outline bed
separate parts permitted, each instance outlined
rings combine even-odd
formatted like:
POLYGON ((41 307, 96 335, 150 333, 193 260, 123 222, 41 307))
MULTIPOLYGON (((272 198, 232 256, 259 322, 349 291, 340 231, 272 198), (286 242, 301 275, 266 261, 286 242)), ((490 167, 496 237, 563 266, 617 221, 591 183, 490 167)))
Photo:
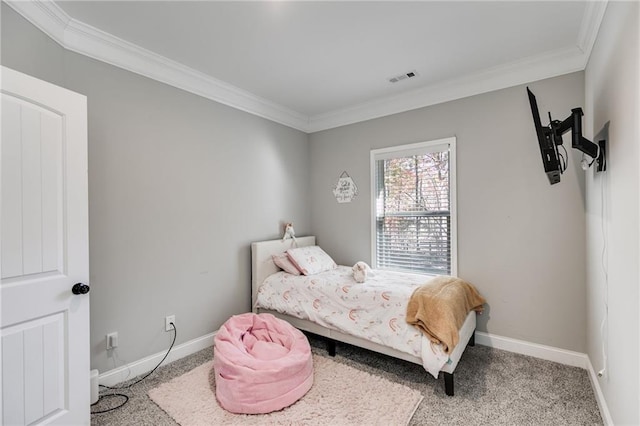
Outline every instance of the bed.
MULTIPOLYGON (((395 331, 400 328, 405 342, 389 341, 375 333, 366 333, 360 330, 345 332, 339 323, 329 323, 321 318, 311 318, 303 312, 288 312, 283 308, 268 301, 260 289, 263 283, 265 288, 275 281, 289 281, 295 278, 305 280, 324 280, 324 275, 305 277, 294 277, 282 271, 273 262, 272 255, 279 255, 291 248, 311 246, 317 244, 314 236, 300 237, 295 240, 273 240, 251 243, 252 259, 252 311, 258 313, 269 313, 290 323, 299 329, 328 338, 330 355, 335 355, 335 341, 343 342, 421 365, 435 377, 439 376, 439 372, 443 373, 445 393, 450 396, 454 395, 454 371, 467 345, 473 346, 475 342, 476 312, 472 311, 467 315, 459 331, 459 341, 452 351, 442 359, 443 352, 434 349, 427 338, 414 327, 399 319, 393 318, 387 325, 395 331), (436 362, 442 366, 434 371, 433 367, 436 362), (427 347, 436 355, 428 355, 427 347), (259 292, 262 300, 258 300, 259 292)), ((332 279, 346 280, 347 271, 343 268, 331 272, 332 279)), ((394 297, 402 297, 376 291, 376 294, 382 295, 385 301, 394 302, 394 297)), ((344 291, 356 290, 363 291, 365 286, 344 286, 344 291)), ((429 278, 408 274, 424 283, 429 278)), ((393 305, 406 310, 406 303, 401 307, 402 302, 396 301, 393 305)), ((395 316, 401 318, 404 311, 395 316)), ((409 288, 415 288, 415 281, 409 288)), ((286 293, 282 299, 288 298, 286 293)), ((374 271, 374 276, 380 272, 374 271)))

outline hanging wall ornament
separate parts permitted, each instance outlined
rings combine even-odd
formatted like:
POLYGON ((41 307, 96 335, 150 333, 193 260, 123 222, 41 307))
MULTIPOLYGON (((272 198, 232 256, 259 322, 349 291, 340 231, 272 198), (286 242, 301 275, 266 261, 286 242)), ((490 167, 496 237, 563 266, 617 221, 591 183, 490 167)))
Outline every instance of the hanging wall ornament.
POLYGON ((347 203, 352 201, 352 200, 358 193, 357 187, 355 183, 345 170, 340 176, 333 190, 333 193, 338 203, 347 203))

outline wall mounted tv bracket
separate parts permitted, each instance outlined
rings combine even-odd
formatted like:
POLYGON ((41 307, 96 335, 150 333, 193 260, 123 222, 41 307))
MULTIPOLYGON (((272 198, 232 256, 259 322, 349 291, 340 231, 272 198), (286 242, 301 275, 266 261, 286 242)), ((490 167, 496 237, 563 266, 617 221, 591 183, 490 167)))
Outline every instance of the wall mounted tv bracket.
POLYGON ((572 147, 595 159, 590 163, 585 164, 587 168, 596 161, 596 171, 600 172, 606 170, 606 138, 595 144, 582 136, 582 120, 583 112, 581 108, 573 108, 570 116, 563 121, 553 120, 549 112, 549 118, 550 122, 548 126, 542 126, 535 95, 527 88, 533 119, 545 172, 551 185, 560 182, 560 176, 566 168, 566 160, 560 161, 562 157, 557 148, 563 144, 562 136, 571 129, 572 133, 572 147))

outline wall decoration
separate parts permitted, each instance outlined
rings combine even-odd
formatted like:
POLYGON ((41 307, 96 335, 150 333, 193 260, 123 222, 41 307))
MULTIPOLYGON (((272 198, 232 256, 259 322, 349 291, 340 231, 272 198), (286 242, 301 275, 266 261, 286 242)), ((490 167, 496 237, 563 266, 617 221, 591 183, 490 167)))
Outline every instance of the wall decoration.
POLYGON ((333 190, 333 193, 338 203, 346 203, 351 202, 354 197, 358 194, 358 190, 356 184, 345 170, 340 176, 333 190))

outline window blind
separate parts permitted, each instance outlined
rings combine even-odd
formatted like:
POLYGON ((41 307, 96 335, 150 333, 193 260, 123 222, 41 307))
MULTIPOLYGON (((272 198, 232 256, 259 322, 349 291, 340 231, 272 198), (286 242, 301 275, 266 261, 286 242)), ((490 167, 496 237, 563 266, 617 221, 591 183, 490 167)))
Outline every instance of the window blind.
POLYGON ((376 195, 375 210, 375 261, 378 268, 430 274, 452 274, 452 255, 451 160, 449 144, 426 144, 420 147, 412 145, 410 149, 386 150, 373 156, 375 167, 375 191, 376 195))

